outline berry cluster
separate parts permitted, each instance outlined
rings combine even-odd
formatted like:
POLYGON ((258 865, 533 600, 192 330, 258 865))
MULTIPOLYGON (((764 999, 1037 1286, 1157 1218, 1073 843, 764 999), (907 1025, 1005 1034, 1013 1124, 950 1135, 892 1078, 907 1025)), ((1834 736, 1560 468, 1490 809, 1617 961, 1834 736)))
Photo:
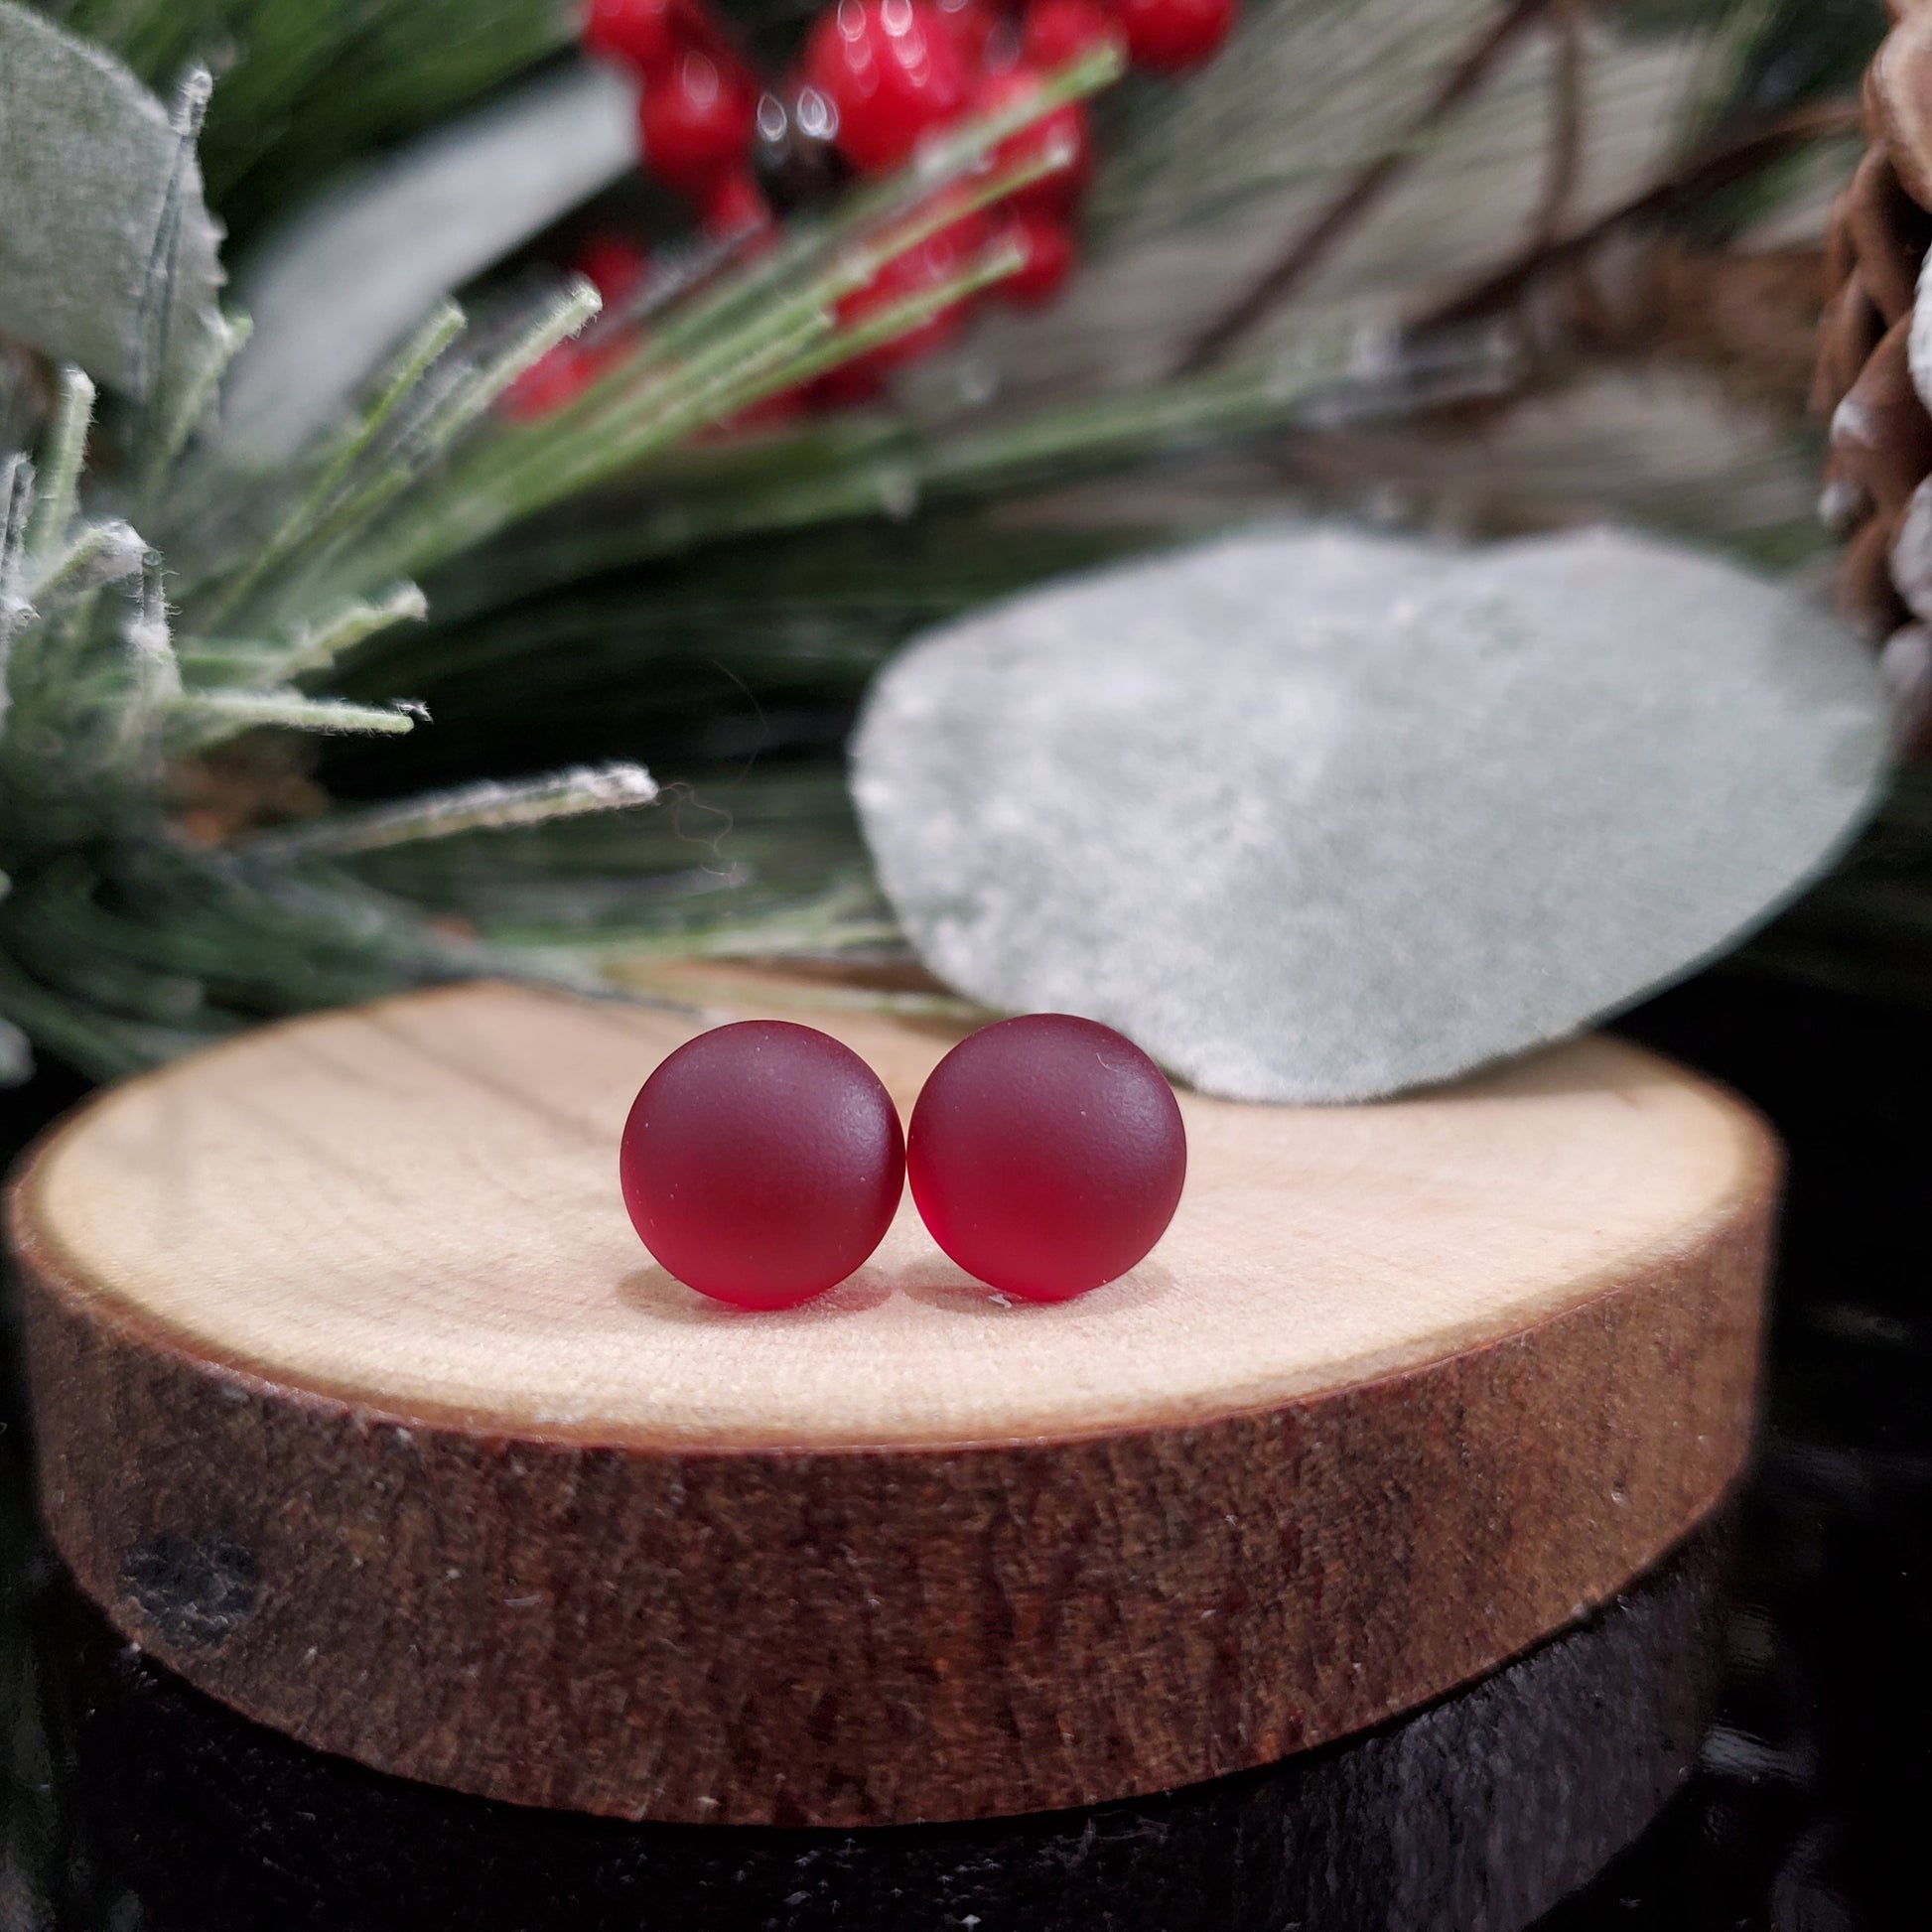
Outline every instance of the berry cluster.
MULTIPOLYGON (((909 160, 923 139, 967 117, 1015 106, 1050 71, 1110 41, 1138 68, 1172 75, 1212 58, 1232 30, 1237 0, 835 0, 809 29, 790 74, 767 84, 704 0, 590 0, 582 37, 589 52, 624 67, 638 81, 641 164, 651 178, 690 203, 702 232, 745 241, 794 207, 821 197, 846 176, 885 174, 909 160)), ((1074 265, 1073 217, 1090 169, 1091 133, 1081 105, 1058 107, 1003 145, 995 160, 1004 165, 1070 156, 1070 161, 985 214, 969 214, 891 261, 841 306, 841 321, 855 324, 958 277, 989 244, 1005 243, 1023 264, 999 284, 1000 297, 1023 307, 1042 306, 1057 295, 1074 265)), ((889 369, 932 350, 957 333, 965 312, 947 309, 814 388, 811 400, 841 402, 870 396, 889 369)), ((512 414, 542 414, 575 397, 600 370, 599 351, 566 345, 531 371, 506 399, 512 414)), ((606 242, 578 266, 614 305, 641 281, 645 259, 623 242, 606 242)))

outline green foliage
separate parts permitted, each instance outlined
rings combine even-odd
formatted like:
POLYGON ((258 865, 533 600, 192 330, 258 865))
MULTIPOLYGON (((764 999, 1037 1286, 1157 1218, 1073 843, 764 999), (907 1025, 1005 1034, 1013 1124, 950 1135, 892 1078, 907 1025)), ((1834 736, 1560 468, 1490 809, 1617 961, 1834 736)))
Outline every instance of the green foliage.
POLYGON ((6 136, 6 219, 0 223, 0 331, 33 347, 83 362, 97 380, 157 405, 156 420, 165 424, 185 399, 191 409, 206 401, 201 375, 225 350, 227 331, 218 310, 218 233, 202 197, 193 148, 209 87, 206 70, 190 69, 168 108, 91 44, 61 32, 33 10, 0 0, 0 125, 6 136))
MULTIPOLYGON (((386 634, 425 616, 419 573, 460 592, 480 547, 620 478, 683 506, 655 529, 659 553, 685 552, 722 533, 795 531, 864 515, 909 490, 965 495, 1284 419, 1334 384, 1341 356, 1319 354, 974 434, 925 438, 898 423, 861 421, 704 447, 693 442, 748 409, 895 337, 1018 264, 996 248, 948 284, 851 324, 839 302, 935 226, 1026 184, 1048 163, 982 164, 1028 115, 1010 112, 963 130, 910 177, 871 187, 754 262, 720 261, 664 297, 648 330, 577 403, 530 423, 509 421, 494 406, 514 379, 591 320, 598 302, 581 282, 539 302, 511 328, 474 332, 452 303, 431 315, 353 416, 281 477, 233 474, 193 436, 201 411, 172 398, 96 425, 92 382, 69 368, 35 464, 16 451, 0 467, 0 601, 7 707, 0 721, 0 1013, 11 1024, 0 1048, 18 1071, 30 1036, 92 1073, 118 1073, 276 1012, 360 998, 401 983, 485 969, 529 971, 583 985, 609 947, 822 944, 881 930, 879 908, 851 864, 850 830, 813 779, 750 846, 786 857, 755 885, 743 854, 718 863, 680 796, 657 836, 619 829, 587 843, 561 822, 649 802, 654 784, 630 761, 500 783, 464 782, 413 801, 339 810, 301 823, 304 738, 408 735, 424 714, 401 679, 419 666, 373 653, 386 634), (553 909, 534 915, 524 881, 537 853, 553 909), (409 848, 447 839, 447 864, 399 858, 409 848)), ((1033 113, 1106 83, 1113 58, 1102 54, 1058 76, 1033 113)), ((498 646, 524 656, 542 645, 527 625, 498 646)), ((486 634, 468 647, 490 663, 486 634)))
POLYGON ((434 123, 569 42, 575 23, 562 0, 41 0, 41 10, 118 54, 149 85, 166 93, 192 63, 207 62, 218 80, 201 149, 209 193, 239 246, 344 165, 434 123))
MULTIPOLYGON (((1171 538, 1180 519, 1160 482, 1176 457, 1257 455, 1273 490, 1286 431, 1348 436, 1498 381, 1491 340, 1365 355, 1354 316, 1332 303, 1283 348, 1232 355, 1183 380, 1095 382, 978 411, 957 395, 909 412, 820 416, 782 432, 719 433, 747 410, 918 324, 1015 265, 995 247, 954 282, 852 327, 839 304, 933 223, 1019 186, 1026 168, 979 169, 1019 115, 968 128, 910 178, 871 185, 754 260, 695 255, 651 297, 644 330, 577 402, 530 423, 492 406, 514 376, 591 316, 580 286, 473 325, 452 303, 432 314, 347 419, 279 475, 239 476, 199 435, 202 396, 90 420, 90 386, 74 371, 34 433, 36 463, 3 455, 8 528, 0 586, 9 707, 0 722, 0 1009, 16 1068, 31 1037, 92 1073, 115 1073, 269 1015, 477 969, 537 972, 574 984, 661 948, 736 953, 828 946, 888 933, 845 803, 839 751, 854 704, 880 658, 912 628, 1051 574, 1171 538), (1154 507, 1088 517, 1040 507, 1049 491, 1148 479, 1154 507), (957 186, 942 218, 929 197, 948 178, 957 186)), ((547 0, 74 0, 41 9, 106 41, 161 86, 199 56, 218 74, 203 148, 211 201, 240 234, 254 234, 343 164, 432 123, 563 42, 570 20, 547 0)), ((1109 114, 1113 177, 1097 199, 1102 236, 1186 226, 1199 211, 1289 188, 1297 217, 1348 189, 1459 28, 1488 17, 1478 0, 1432 12, 1429 41, 1411 35, 1420 0, 1382 0, 1369 12, 1320 0, 1278 0, 1252 13, 1242 55, 1195 106, 1142 87, 1109 114), (1340 116, 1284 111, 1291 86, 1340 116)), ((1405 256, 1376 242, 1373 318, 1393 312, 1405 256)), ((1493 165, 1513 169, 1534 95, 1518 85, 1493 165)), ((1107 82, 1104 60, 1064 75, 1033 112, 1107 82)), ((784 7, 754 0, 745 17, 777 45, 798 26, 784 7)), ((1189 498, 1199 520, 1241 516, 1267 495, 1189 498)))

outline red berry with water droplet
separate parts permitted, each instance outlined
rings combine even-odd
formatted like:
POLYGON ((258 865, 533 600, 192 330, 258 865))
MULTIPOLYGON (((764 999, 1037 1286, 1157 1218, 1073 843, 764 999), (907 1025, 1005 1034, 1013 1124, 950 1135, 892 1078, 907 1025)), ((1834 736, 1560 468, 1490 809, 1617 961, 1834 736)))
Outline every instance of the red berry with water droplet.
POLYGON ((1015 38, 1001 11, 986 0, 933 0, 934 13, 941 26, 950 34, 968 75, 1010 65, 1017 49, 1015 38))
POLYGON ((915 1203, 935 1241, 958 1266, 1003 1293, 1038 1302, 1062 1301, 1114 1280, 1144 1259, 1165 1232, 1181 1197, 1186 1163, 1184 1127, 1173 1091, 1155 1063, 1123 1036, 1093 1022, 1064 1015, 1032 1015, 990 1025, 953 1048, 929 1076, 913 1110, 907 1141, 907 1171, 915 1203))
POLYGON ((680 54, 669 69, 650 78, 639 106, 639 124, 644 166, 654 179, 676 192, 700 201, 725 178, 746 166, 753 134, 755 99, 737 78, 704 54, 689 50, 680 54))
POLYGON ((955 117, 967 101, 971 78, 953 35, 931 0, 840 0, 815 23, 801 61, 804 78, 831 104, 838 121, 832 138, 840 153, 861 172, 885 172, 909 158, 923 133, 955 117))
POLYGON ((996 285, 996 293, 1003 299, 1021 308, 1044 307, 1058 296, 1070 275, 1075 259, 1074 243, 1065 225, 1049 213, 1022 208, 1000 225, 997 240, 1015 246, 1022 254, 1022 267, 996 285))
MULTIPOLYGON (((887 310, 933 291, 966 272, 987 238, 988 225, 983 215, 972 213, 959 218, 889 260, 864 288, 842 299, 836 308, 840 322, 849 327, 876 320, 887 310)), ((966 306, 956 302, 942 308, 844 366, 847 381, 833 385, 834 391, 876 387, 877 375, 922 357, 950 341, 965 320, 966 306)))
POLYGON ((629 1113, 620 1147, 620 1173, 624 1205, 643 1244, 668 1273, 709 1298, 750 1309, 789 1308, 838 1284, 869 1259, 890 1226, 903 1187, 903 1140, 896 1108, 878 1077, 852 1049, 816 1030, 784 1022, 752 1021, 708 1031, 671 1053, 646 1080, 629 1113))
MULTIPOLYGON (((1085 111, 1077 102, 1058 106, 1007 139, 993 151, 994 166, 1004 168, 1051 162, 1061 164, 1010 197, 1008 204, 1060 213, 1072 208, 1091 175, 1091 139, 1085 111)), ((1039 91, 1040 75, 1029 69, 1019 69, 990 76, 978 87, 972 103, 975 114, 989 114, 1024 104, 1039 91)))

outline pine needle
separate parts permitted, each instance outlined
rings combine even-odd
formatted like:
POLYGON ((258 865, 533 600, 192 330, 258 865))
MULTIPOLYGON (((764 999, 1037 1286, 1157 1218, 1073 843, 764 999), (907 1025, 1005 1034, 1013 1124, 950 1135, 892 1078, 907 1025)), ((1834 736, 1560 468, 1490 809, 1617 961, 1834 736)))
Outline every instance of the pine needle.
POLYGON ((428 614, 428 602, 416 584, 401 584, 376 601, 351 600, 312 627, 304 627, 247 682, 285 682, 326 669, 364 641, 400 623, 425 620, 428 614))
POLYGON ((336 699, 310 698, 294 690, 242 691, 225 690, 185 693, 170 704, 169 749, 178 755, 201 750, 249 730, 277 728, 324 734, 406 734, 414 728, 418 715, 401 706, 366 706, 336 699))
POLYGON ((520 783, 481 782, 366 811, 333 816, 320 822, 262 835, 241 849, 244 857, 259 863, 286 865, 322 858, 336 859, 410 843, 447 838, 473 831, 523 828, 565 818, 624 809, 655 802, 659 788, 644 768, 628 762, 583 767, 520 783))
POLYGON ((36 606, 59 599, 78 596, 133 575, 141 568, 149 547, 138 531, 123 521, 87 523, 60 553, 46 558, 42 572, 28 588, 28 601, 36 606))
POLYGON ((40 499, 28 533, 28 549, 37 556, 43 556, 64 544, 76 507, 79 477, 83 468, 87 436, 92 424, 96 389, 91 380, 78 369, 68 365, 61 371, 61 399, 53 431, 48 443, 40 499))

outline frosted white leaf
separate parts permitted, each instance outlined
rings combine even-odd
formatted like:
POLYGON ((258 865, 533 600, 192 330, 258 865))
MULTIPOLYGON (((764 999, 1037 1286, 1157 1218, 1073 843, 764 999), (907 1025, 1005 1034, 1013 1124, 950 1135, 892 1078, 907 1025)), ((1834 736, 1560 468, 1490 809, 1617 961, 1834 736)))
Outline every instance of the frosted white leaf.
POLYGON ((1922 621, 1932 621, 1932 488, 1921 483, 1909 500, 1893 541, 1888 564, 1893 583, 1910 610, 1922 621))
POLYGON ((523 86, 505 98, 418 140, 299 214, 241 273, 238 292, 255 325, 253 338, 232 371, 225 406, 227 447, 242 464, 268 466, 287 457, 334 415, 435 304, 635 165, 635 110, 630 85, 609 69, 581 63, 523 86))
POLYGON ((1868 655, 1837 621, 1787 591, 1714 559, 1636 536, 1600 531, 1528 539, 1468 553, 1322 526, 1281 526, 1052 587, 932 633, 894 662, 875 688, 855 743, 854 790, 885 889, 924 960, 954 987, 997 1009, 1075 1011, 1119 1027, 1175 1072, 1210 1092, 1254 1100, 1345 1102, 1439 1080, 1572 1033, 1688 971, 1763 920, 1834 854, 1873 804, 1886 755, 1886 700, 1868 655))
POLYGON ((1902 626, 1889 637, 1879 657, 1879 669, 1894 707, 1894 741, 1904 748, 1923 743, 1932 720, 1932 636, 1921 622, 1902 626))
POLYGON ((1928 408, 1932 408, 1932 302, 1925 299, 1932 262, 1921 267, 1907 340, 1908 362, 1915 389, 1928 408))
MULTIPOLYGON (((149 91, 112 57, 11 0, 0 0, 0 332, 82 368, 98 380, 142 399, 173 388, 206 365, 225 334, 215 300, 223 278, 217 257, 221 230, 207 211, 191 135, 149 91)), ((206 88, 206 75, 197 75, 190 88, 206 88)))

